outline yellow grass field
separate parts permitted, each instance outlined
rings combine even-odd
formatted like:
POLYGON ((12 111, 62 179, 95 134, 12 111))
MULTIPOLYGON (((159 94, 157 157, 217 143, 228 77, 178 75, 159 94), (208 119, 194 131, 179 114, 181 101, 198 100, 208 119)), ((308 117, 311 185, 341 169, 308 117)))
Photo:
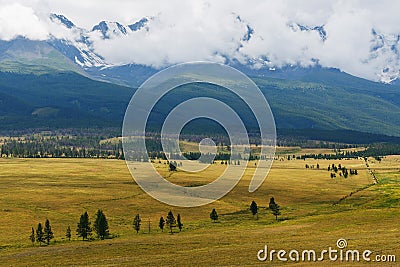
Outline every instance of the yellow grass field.
MULTIPOLYGON (((371 158, 367 161, 380 182, 356 193, 360 189, 374 183, 363 159, 334 161, 322 160, 281 160, 275 161, 268 177, 262 186, 254 194, 247 191, 254 165, 250 163, 247 171, 234 190, 220 200, 205 206, 194 208, 182 208, 172 207, 154 200, 137 186, 131 176, 124 161, 92 159, 0 159, 0 264, 4 266, 57 266, 80 265, 113 266, 274 266, 289 265, 294 262, 271 261, 261 262, 257 259, 257 252, 267 246, 271 249, 299 250, 312 249, 320 251, 329 247, 336 248, 336 241, 340 238, 346 238, 349 249, 370 250, 379 255, 395 255, 397 262, 392 263, 350 262, 331 262, 326 259, 322 262, 297 262, 295 266, 400 266, 400 156, 389 156, 378 162, 371 158), (95 211, 102 209, 107 217, 113 239, 82 241, 75 236, 75 229, 80 215, 87 210, 93 224, 95 211), (44 223, 47 217, 50 221, 56 237, 49 246, 32 245, 29 239, 31 227, 36 228, 38 222, 44 223), (167 230, 162 231, 157 227, 160 216, 166 216, 169 210, 182 215, 183 230, 170 235, 167 230), (326 166, 340 163, 347 168, 358 169, 358 175, 331 179, 326 166), (272 195, 281 207, 280 220, 276 220, 267 207, 272 195), (139 235, 135 233, 132 224, 134 216, 138 213, 142 217, 142 225, 139 235), (258 220, 250 214, 249 207, 252 200, 256 201, 259 207, 258 220), (214 207, 220 217, 217 223, 210 221, 209 214, 214 207), (71 241, 66 240, 65 231, 69 224, 74 236, 71 241), (320 169, 306 169, 305 164, 314 165, 319 163, 320 169), (333 204, 345 196, 349 196, 337 205, 333 204)), ((224 165, 214 164, 207 170, 208 174, 189 175, 179 171, 170 175, 169 180, 175 183, 185 185, 209 182, 214 179, 213 175, 223 171, 224 165)), ((162 173, 168 173, 167 165, 156 163, 157 169, 162 173)))

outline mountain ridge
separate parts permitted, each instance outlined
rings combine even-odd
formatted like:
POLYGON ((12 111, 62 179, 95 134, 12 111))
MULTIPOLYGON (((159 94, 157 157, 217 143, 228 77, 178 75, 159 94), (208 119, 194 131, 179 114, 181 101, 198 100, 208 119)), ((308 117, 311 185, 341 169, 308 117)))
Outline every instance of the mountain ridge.
MULTIPOLYGON (((89 73, 94 78, 106 81, 122 83, 126 85, 142 79, 136 79, 130 80, 125 77, 119 79, 119 72, 134 73, 138 70, 143 72, 143 69, 152 70, 147 72, 155 73, 158 69, 151 66, 131 62, 128 64, 119 64, 111 63, 102 55, 98 51, 94 43, 95 40, 100 40, 107 41, 113 39, 124 38, 136 32, 144 31, 144 34, 148 34, 157 21, 157 17, 143 17, 132 23, 125 25, 116 21, 102 21, 95 25, 90 29, 80 28, 63 15, 52 13, 49 20, 65 32, 65 36, 57 36, 50 34, 49 38, 45 41, 83 71, 89 73)), ((379 57, 381 57, 388 62, 388 66, 382 69, 375 75, 381 82, 397 84, 399 76, 400 70, 394 67, 395 61, 399 59, 400 54, 397 48, 400 42, 400 34, 396 35, 390 35, 381 33, 375 29, 371 29, 371 36, 370 53, 369 58, 364 60, 367 62, 379 57)), ((246 74, 258 72, 261 75, 273 76, 272 71, 289 69, 287 68, 299 69, 304 68, 299 64, 277 66, 267 57, 252 59, 241 59, 241 63, 235 59, 223 54, 218 55, 225 60, 225 64, 236 66, 243 65, 247 71, 246 74)), ((324 25, 309 25, 292 22, 286 26, 294 32, 316 32, 323 43, 330 37, 324 25)), ((252 41, 257 30, 245 20, 237 14, 233 14, 233 19, 242 26, 244 32, 236 50, 239 51, 244 44, 252 41)), ((315 58, 313 61, 313 67, 304 67, 305 69, 314 68, 320 68, 319 61, 315 58)), ((2 46, 8 46, 3 42, 0 46, 0 59, 1 57, 2 46)), ((138 86, 140 83, 135 82, 133 86, 138 86)), ((53 68, 58 68, 54 63, 53 68)))

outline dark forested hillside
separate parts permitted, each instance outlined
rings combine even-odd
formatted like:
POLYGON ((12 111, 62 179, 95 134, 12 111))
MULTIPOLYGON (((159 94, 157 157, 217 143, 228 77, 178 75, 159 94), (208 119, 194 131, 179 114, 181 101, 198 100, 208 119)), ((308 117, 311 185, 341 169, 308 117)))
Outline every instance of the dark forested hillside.
POLYGON ((129 88, 107 83, 95 81, 75 73, 58 73, 41 75, 25 74, 0 73, 0 113, 1 119, 0 130, 13 130, 31 128, 71 128, 75 127, 84 128, 113 126, 120 127, 125 109, 130 98, 133 94, 134 90, 129 88))
MULTIPOLYGON (((397 86, 380 84, 353 77, 344 73, 331 71, 304 75, 297 80, 288 80, 258 76, 253 78, 269 101, 278 129, 348 130, 394 136, 400 136, 400 90, 397 86)), ((125 110, 135 89, 92 80, 76 73, 58 73, 37 75, 31 74, 0 73, 0 130, 14 130, 32 128, 82 128, 105 127, 121 127, 125 110)), ((168 112, 176 105, 192 97, 207 96, 222 100, 234 108, 249 127, 257 129, 254 119, 249 109, 238 97, 221 87, 202 84, 193 84, 176 88, 157 104, 154 113, 150 116, 149 127, 159 128, 168 112)), ((205 130, 218 131, 218 126, 204 127, 205 121, 190 124, 186 129, 198 134, 205 130)))

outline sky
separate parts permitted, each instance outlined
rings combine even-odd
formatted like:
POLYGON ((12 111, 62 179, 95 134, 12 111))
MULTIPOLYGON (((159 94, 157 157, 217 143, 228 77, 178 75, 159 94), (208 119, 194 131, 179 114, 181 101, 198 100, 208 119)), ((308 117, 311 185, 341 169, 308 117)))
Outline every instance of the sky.
POLYGON ((274 67, 289 65, 311 66, 318 62, 321 66, 338 68, 353 75, 373 80, 399 75, 400 64, 399 49, 400 20, 398 16, 400 1, 310 0, 299 1, 291 0, 255 0, 251 1, 239 0, 194 0, 188 1, 166 0, 115 0, 111 1, 93 0, 76 1, 54 0, 0 0, 0 40, 10 40, 18 36, 24 36, 31 39, 45 40, 53 36, 60 38, 75 38, 72 33, 58 27, 48 19, 50 13, 63 14, 79 27, 89 30, 101 21, 117 21, 127 26, 145 17, 152 18, 146 31, 135 32, 127 36, 104 40, 95 35, 91 35, 94 51, 101 55, 111 64, 120 64, 135 63, 158 67, 189 61, 204 60, 223 62, 226 58, 235 59, 243 63, 249 63, 256 67, 263 65, 274 67), (317 31, 302 31, 297 24, 311 28, 323 25, 328 37, 323 41, 317 31), (247 32, 247 26, 251 27, 254 31, 250 40, 242 40, 247 32))

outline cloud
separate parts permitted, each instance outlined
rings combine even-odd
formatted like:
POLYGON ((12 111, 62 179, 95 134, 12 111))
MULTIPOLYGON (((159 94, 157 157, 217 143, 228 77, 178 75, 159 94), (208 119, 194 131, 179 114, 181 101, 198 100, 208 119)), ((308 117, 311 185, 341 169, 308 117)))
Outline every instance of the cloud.
POLYGON ((36 13, 33 7, 25 6, 19 3, 15 3, 7 4, 3 2, 0 2, 0 39, 5 40, 10 40, 15 38, 18 36, 22 36, 34 40, 44 40, 48 38, 49 31, 47 26, 47 22, 42 20, 36 13))
POLYGON ((135 32, 124 38, 117 38, 103 41, 97 40, 95 43, 95 48, 100 54, 105 55, 106 59, 119 64, 132 62, 160 67, 166 64, 172 64, 186 61, 203 60, 224 61, 222 55, 233 55, 236 49, 240 46, 240 42, 247 30, 246 26, 237 20, 237 16, 231 12, 219 12, 206 3, 195 6, 188 5, 179 10, 170 9, 165 9, 154 17, 150 22, 147 29, 135 32))
POLYGON ((8 40, 20 35, 33 39, 43 40, 51 35, 60 38, 76 38, 76 34, 51 23, 47 16, 52 12, 63 14, 80 27, 90 29, 101 20, 118 21, 126 26, 144 17, 152 17, 146 28, 123 37, 104 40, 97 34, 89 34, 96 52, 102 55, 109 63, 116 64, 136 63, 158 67, 181 62, 197 60, 208 60, 224 62, 226 58, 235 59, 244 63, 252 62, 255 66, 277 66, 294 65, 309 66, 317 63, 326 67, 335 67, 354 75, 373 80, 380 78, 389 79, 399 74, 400 65, 399 50, 399 40, 400 26, 397 13, 400 8, 400 1, 316 0, 297 1, 293 0, 278 1, 268 0, 255 0, 250 2, 242 0, 231 0, 228 5, 225 1, 209 0, 183 1, 173 0, 168 1, 156 0, 147 1, 135 0, 102 1, 100 5, 98 0, 73 1, 55 0, 40 0, 16 1, 12 4, 0 0, 0 39, 8 40), (311 29, 317 26, 324 26, 328 39, 322 40, 317 30, 304 31, 303 26, 311 29), (250 40, 243 40, 248 33, 248 26, 253 30, 250 40))

